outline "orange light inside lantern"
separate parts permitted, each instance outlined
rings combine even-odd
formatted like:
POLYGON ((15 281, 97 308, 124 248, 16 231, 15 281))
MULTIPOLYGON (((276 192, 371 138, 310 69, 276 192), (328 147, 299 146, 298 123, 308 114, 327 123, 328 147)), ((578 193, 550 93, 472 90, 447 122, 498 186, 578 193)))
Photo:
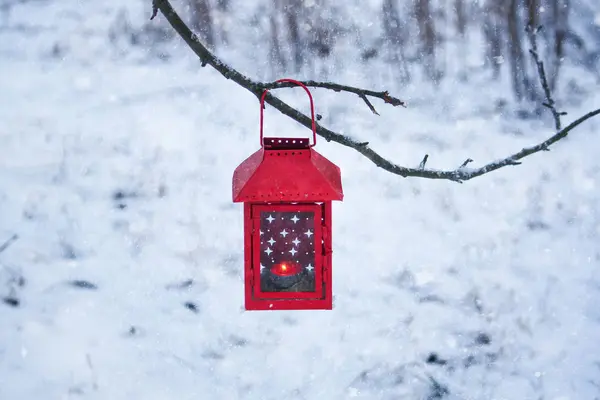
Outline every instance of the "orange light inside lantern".
POLYGON ((289 276, 294 275, 300 272, 300 267, 297 263, 289 262, 284 261, 280 263, 276 264, 271 268, 271 272, 279 276, 289 276))

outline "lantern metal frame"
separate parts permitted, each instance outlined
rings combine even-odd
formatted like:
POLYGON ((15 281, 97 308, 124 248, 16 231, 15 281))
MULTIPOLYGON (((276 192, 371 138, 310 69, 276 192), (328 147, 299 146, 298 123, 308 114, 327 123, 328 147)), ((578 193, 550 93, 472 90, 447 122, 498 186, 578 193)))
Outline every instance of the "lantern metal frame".
POLYGON ((313 100, 309 90, 300 82, 289 79, 282 79, 277 82, 291 82, 303 87, 309 97, 311 109, 313 140, 311 144, 308 138, 295 138, 263 137, 263 118, 264 100, 268 91, 263 92, 260 103, 260 138, 261 148, 240 164, 233 173, 233 202, 244 202, 244 264, 245 310, 283 310, 322 309, 331 310, 333 306, 332 285, 332 200, 343 200, 340 168, 335 165, 313 149, 316 143, 316 126, 313 100), (314 212, 314 291, 283 291, 269 292, 261 290, 260 247, 260 212, 300 212, 301 210, 314 212))

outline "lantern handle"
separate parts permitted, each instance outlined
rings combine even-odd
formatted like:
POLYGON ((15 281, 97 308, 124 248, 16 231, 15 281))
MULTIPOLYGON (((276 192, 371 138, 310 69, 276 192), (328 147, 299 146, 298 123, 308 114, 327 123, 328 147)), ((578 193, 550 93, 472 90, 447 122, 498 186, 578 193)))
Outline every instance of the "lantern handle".
MULTIPOLYGON (((309 98, 311 111, 311 117, 313 137, 313 143, 309 144, 309 148, 315 146, 316 142, 316 127, 314 105, 312 96, 308 88, 302 83, 296 80, 285 78, 276 81, 276 83, 285 82, 290 82, 302 87, 306 92, 309 98)), ((263 132, 264 110, 264 101, 269 89, 264 90, 260 99, 260 144, 262 148, 264 146, 263 139, 263 132)))

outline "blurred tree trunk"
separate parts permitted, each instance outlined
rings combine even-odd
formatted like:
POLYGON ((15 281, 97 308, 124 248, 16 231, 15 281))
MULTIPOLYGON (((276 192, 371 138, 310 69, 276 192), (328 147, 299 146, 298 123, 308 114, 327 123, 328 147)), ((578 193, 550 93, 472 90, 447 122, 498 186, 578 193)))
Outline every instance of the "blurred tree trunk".
POLYGON ((229 38, 228 31, 229 27, 228 20, 229 22, 228 15, 231 11, 230 6, 230 0, 216 0, 216 16, 214 19, 214 24, 218 33, 218 42, 226 44, 229 43, 229 38))
POLYGON ((189 0, 191 12, 192 28, 198 33, 205 44, 209 47, 214 48, 215 46, 215 39, 211 5, 209 0, 189 0))
POLYGON ((397 0, 384 0, 382 6, 382 21, 384 38, 390 63, 394 66, 393 71, 399 71, 399 78, 401 82, 406 82, 410 81, 410 75, 405 54, 405 46, 409 37, 408 26, 401 20, 397 5, 397 0))
MULTIPOLYGON (((527 24, 535 28, 539 25, 538 10, 539 7, 538 0, 526 0, 527 16, 527 24)), ((549 0, 553 3, 557 2, 555 1, 557 0, 549 0)))
POLYGON ((568 29, 568 19, 570 8, 570 0, 552 0, 552 16, 555 23, 554 30, 554 38, 552 60, 549 66, 549 82, 551 90, 555 89, 559 74, 560 65, 564 56, 564 48, 566 36, 568 29))
MULTIPOLYGON (((468 12, 469 12, 464 0, 454 0, 454 7, 453 9, 455 13, 454 19, 456 35, 458 36, 457 51, 458 58, 457 63, 461 69, 458 72, 458 78, 462 81, 466 81, 468 77, 466 70, 469 51, 468 50, 468 34, 467 30, 468 24, 468 12)), ((454 32, 451 33, 454 37, 454 32)))
POLYGON ((308 34, 309 37, 307 43, 309 52, 314 55, 320 58, 325 58, 332 54, 337 34, 340 29, 337 22, 331 14, 330 4, 324 0, 316 0, 313 6, 305 11, 305 19, 306 25, 309 29, 308 34))
POLYGON ((466 8, 464 0, 455 0, 454 4, 454 8, 456 15, 455 21, 456 25, 456 29, 458 33, 461 38, 465 36, 467 27, 467 21, 466 8))
POLYGON ((502 0, 487 0, 484 5, 483 12, 484 17, 483 22, 483 31, 485 42, 485 61, 492 69, 494 79, 498 79, 500 75, 503 57, 503 48, 502 44, 505 36, 506 25, 504 16, 506 15, 505 2, 502 0))
POLYGON ((291 48, 294 68, 295 72, 299 73, 302 67, 304 61, 303 48, 301 41, 301 37, 299 19, 299 15, 301 12, 302 4, 302 0, 284 0, 285 2, 283 7, 283 11, 286 22, 288 34, 288 42, 291 48))
POLYGON ((415 8, 414 12, 418 28, 421 51, 424 57, 423 58, 424 68, 428 77, 433 80, 437 79, 435 60, 435 51, 436 39, 433 18, 430 5, 430 0, 415 0, 415 8))
POLYGON ((508 0, 508 7, 506 15, 509 41, 508 40, 509 52, 509 64, 513 90, 518 101, 525 100, 527 90, 525 86, 525 67, 524 56, 521 44, 522 44, 522 37, 520 20, 519 15, 519 5, 517 0, 508 0))
POLYGON ((281 0, 274 0, 274 7, 271 11, 269 20, 270 28, 270 41, 269 58, 272 68, 273 75, 277 76, 285 71, 287 64, 282 51, 281 42, 281 34, 278 17, 282 7, 281 0))

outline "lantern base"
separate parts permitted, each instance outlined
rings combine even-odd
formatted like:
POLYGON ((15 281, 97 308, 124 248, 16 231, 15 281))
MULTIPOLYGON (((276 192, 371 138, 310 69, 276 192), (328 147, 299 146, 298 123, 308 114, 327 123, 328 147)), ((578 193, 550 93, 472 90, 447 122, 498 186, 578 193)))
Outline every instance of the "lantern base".
POLYGON ((296 300, 286 299, 277 300, 271 299, 246 299, 245 306, 246 311, 284 310, 333 310, 333 303, 331 298, 327 299, 320 299, 316 300, 300 299, 296 300))

